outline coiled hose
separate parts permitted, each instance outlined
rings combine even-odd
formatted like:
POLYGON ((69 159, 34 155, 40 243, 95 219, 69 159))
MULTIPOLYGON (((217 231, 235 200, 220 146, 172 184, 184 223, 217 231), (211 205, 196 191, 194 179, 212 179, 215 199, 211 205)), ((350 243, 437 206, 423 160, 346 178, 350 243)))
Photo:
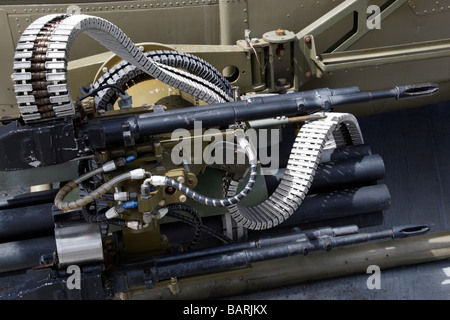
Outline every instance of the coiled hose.
POLYGON ((134 179, 144 179, 146 172, 142 169, 136 169, 129 172, 124 173, 113 178, 82 198, 72 201, 68 202, 64 201, 67 194, 77 187, 83 181, 91 177, 104 171, 104 167, 101 167, 87 173, 74 180, 67 183, 64 187, 60 189, 55 198, 54 203, 57 208, 61 210, 68 210, 80 208, 85 206, 99 198, 106 193, 115 186, 127 180, 134 179))

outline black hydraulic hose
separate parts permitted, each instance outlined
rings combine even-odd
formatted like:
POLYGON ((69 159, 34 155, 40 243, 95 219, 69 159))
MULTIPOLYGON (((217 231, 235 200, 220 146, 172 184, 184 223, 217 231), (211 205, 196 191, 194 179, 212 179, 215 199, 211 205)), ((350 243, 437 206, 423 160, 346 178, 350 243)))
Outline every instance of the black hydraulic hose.
POLYGON ((203 223, 199 213, 193 208, 187 205, 183 204, 172 204, 167 207, 168 211, 169 210, 167 214, 172 217, 180 219, 182 221, 186 221, 178 215, 177 216, 176 211, 181 211, 187 213, 192 216, 194 224, 195 230, 194 235, 189 246, 185 249, 188 251, 192 250, 197 244, 199 240, 202 231, 202 227, 203 223))
MULTIPOLYGON (((204 231, 208 233, 214 237, 218 239, 224 243, 233 243, 232 239, 231 239, 224 235, 218 232, 204 224, 202 224, 202 231, 204 231)), ((183 222, 192 226, 196 226, 196 223, 194 219, 185 216, 174 212, 168 212, 167 215, 171 217, 175 218, 183 222)))
POLYGON ((105 84, 89 92, 80 98, 78 99, 81 100, 82 100, 90 96, 92 96, 94 95, 98 92, 107 88, 113 88, 119 91, 121 94, 125 94, 125 91, 120 87, 114 84, 105 84))
POLYGON ((117 218, 109 218, 106 216, 106 212, 110 209, 108 208, 109 207, 101 209, 97 214, 96 209, 91 209, 89 204, 81 208, 81 211, 82 215, 86 222, 93 223, 100 223, 105 222, 109 224, 115 225, 123 227, 128 227, 127 222, 128 221, 123 219, 117 218))
POLYGON ((83 206, 81 209, 82 215, 86 221, 86 222, 95 223, 104 222, 108 220, 108 219, 105 214, 106 212, 109 208, 105 208, 101 210, 100 210, 97 214, 96 209, 91 209, 91 204, 90 204, 83 206))

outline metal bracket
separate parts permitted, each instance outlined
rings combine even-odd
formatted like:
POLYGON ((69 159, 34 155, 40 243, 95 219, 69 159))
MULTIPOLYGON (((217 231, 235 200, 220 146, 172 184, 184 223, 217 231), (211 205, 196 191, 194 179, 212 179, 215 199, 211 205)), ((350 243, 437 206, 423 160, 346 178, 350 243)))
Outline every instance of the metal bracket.
POLYGON ((307 56, 310 62, 311 73, 309 77, 313 75, 319 78, 325 74, 331 72, 341 70, 386 64, 390 64, 402 62, 414 61, 446 57, 450 57, 450 39, 420 42, 410 44, 390 46, 375 48, 342 52, 317 54, 314 37, 311 35, 309 38, 309 45, 305 47, 305 56, 307 56))
MULTIPOLYGON (((295 66, 294 87, 297 90, 310 79, 314 76, 319 77, 325 72, 325 67, 320 62, 316 48, 314 38, 330 29, 347 17, 353 15, 353 28, 328 48, 325 52, 330 55, 341 51, 341 55, 345 55, 344 51, 360 39, 371 30, 368 25, 367 11, 369 4, 369 0, 347 0, 333 9, 299 32, 296 36, 296 45, 294 46, 295 66)), ((407 2, 407 0, 389 0, 380 7, 380 21, 382 21, 407 2)), ((380 48, 381 52, 384 49, 380 48)))

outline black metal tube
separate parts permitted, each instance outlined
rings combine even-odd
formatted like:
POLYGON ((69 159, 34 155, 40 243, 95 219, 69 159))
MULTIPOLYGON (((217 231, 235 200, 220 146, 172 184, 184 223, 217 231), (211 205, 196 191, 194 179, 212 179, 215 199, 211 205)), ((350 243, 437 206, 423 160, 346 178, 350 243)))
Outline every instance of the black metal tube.
MULTIPOLYGON (((272 229, 264 231, 249 231, 248 235, 249 239, 260 238, 262 234, 278 234, 287 228, 290 228, 329 219, 334 219, 360 215, 366 215, 388 209, 390 205, 390 194, 385 184, 352 189, 343 190, 318 194, 308 195, 293 215, 280 225, 272 229)), ((182 242, 190 238, 192 231, 192 227, 179 223, 166 223, 161 225, 161 232, 165 234, 173 242, 182 242)), ((212 226, 216 230, 223 230, 222 220, 220 216, 204 217, 203 221, 205 225, 212 226)), ((203 231, 199 245, 210 247, 212 243, 221 244, 203 231)), ((246 247, 240 247, 242 250, 246 247)))
POLYGON ((52 213, 52 203, 47 203, 31 206, 1 210, 0 213, 0 242, 12 241, 39 236, 52 233, 54 228, 54 223, 52 213))
POLYGON ((127 118, 122 116, 96 120, 89 123, 81 130, 89 132, 88 145, 92 148, 106 147, 117 144, 130 143, 143 137, 158 134, 172 132, 177 129, 193 129, 196 121, 201 122, 203 128, 228 125, 238 122, 269 118, 280 116, 294 116, 311 114, 320 111, 329 111, 333 106, 371 101, 376 99, 395 98, 399 99, 405 97, 404 90, 415 90, 415 96, 426 95, 434 93, 438 90, 436 84, 421 84, 394 88, 395 89, 372 92, 353 92, 349 94, 331 95, 304 94, 292 99, 293 94, 265 97, 259 97, 247 100, 184 109, 163 111, 156 111, 152 113, 131 115, 127 118))
POLYGON ((295 225, 303 223, 329 219, 340 217, 344 217, 381 211, 389 208, 391 200, 389 191, 386 185, 382 184, 372 186, 368 186, 355 189, 349 189, 326 193, 310 195, 306 199, 285 223, 288 225, 295 225))
MULTIPOLYGON (((399 232, 395 228, 373 233, 359 233, 340 236, 325 235, 321 236, 312 230, 298 233, 297 241, 290 235, 286 235, 286 241, 276 241, 272 244, 262 247, 254 247, 253 242, 248 245, 252 248, 241 250, 224 251, 221 247, 222 252, 217 254, 198 255, 190 257, 190 254, 186 254, 177 260, 170 260, 170 263, 161 263, 160 259, 156 258, 149 261, 135 262, 128 265, 124 265, 120 271, 112 275, 111 281, 116 283, 116 290, 125 291, 132 287, 144 285, 144 279, 151 279, 151 284, 173 277, 179 277, 231 269, 246 266, 252 263, 274 259, 283 258, 296 255, 307 254, 312 251, 323 250, 328 251, 336 247, 367 242, 372 240, 387 239, 395 238, 399 232)), ((429 227, 424 225, 417 226, 408 226, 408 230, 414 230, 416 231, 407 233, 408 236, 424 234, 429 231, 429 227)), ((278 240, 283 239, 283 237, 278 237, 278 240)), ((231 248, 231 244, 227 246, 231 248)))
POLYGON ((323 163, 331 161, 335 161, 346 160, 356 158, 363 158, 361 157, 372 155, 372 152, 370 146, 366 144, 361 144, 357 145, 354 145, 336 148, 328 149, 324 149, 322 152, 320 162, 323 163))
POLYGON ((162 112, 156 112, 149 114, 137 114, 126 117, 112 117, 108 119, 94 120, 90 122, 82 130, 88 132, 90 140, 88 141, 88 145, 93 148, 110 146, 124 143, 124 133, 132 139, 136 141, 143 137, 164 133, 172 132, 177 129, 194 129, 195 122, 201 122, 202 128, 230 125, 237 122, 268 118, 276 116, 288 116, 308 114, 323 110, 322 106, 313 105, 306 107, 301 98, 295 100, 291 100, 254 105, 250 104, 243 104, 239 101, 233 106, 233 102, 221 104, 214 106, 202 106, 194 108, 184 108, 183 113, 179 110, 170 110, 162 112))
POLYGON ((49 203, 53 201, 58 191, 57 189, 51 189, 53 190, 48 190, 17 195, 0 197, 0 210, 16 208, 28 206, 45 203, 49 203))
MULTIPOLYGON (((389 195, 387 190, 378 188, 355 191, 350 190, 332 193, 328 193, 314 197, 308 196, 302 205, 305 218, 314 217, 319 220, 325 217, 338 217, 341 213, 352 214, 365 213, 370 209, 368 205, 373 205, 375 209, 383 208, 383 211, 389 202, 389 195), (357 195, 352 204, 350 195, 357 195), (377 192, 370 196, 369 191, 377 192), (326 200, 326 205, 322 203, 326 200), (314 212, 317 208, 318 212, 314 212)), ((379 156, 375 155, 356 160, 337 161, 320 164, 310 191, 319 190, 313 186, 321 186, 322 190, 331 186, 346 186, 358 183, 368 183, 376 179, 381 178, 384 173, 383 163, 379 156), (326 169, 321 168, 326 165, 326 169)), ((47 234, 53 232, 52 203, 44 204, 0 211, 0 241, 5 242, 47 234)), ((269 192, 274 190, 280 181, 273 176, 266 176, 269 192)), ((346 147, 346 151, 340 150, 341 154, 361 154, 355 149, 346 147)), ((30 202, 33 194, 30 194, 30 202)))
POLYGON ((42 254, 50 254, 56 250, 55 236, 48 236, 46 237, 36 238, 0 244, 0 273, 30 268, 39 265, 39 260, 42 254))
MULTIPOLYGON (((358 186, 362 184, 369 184, 384 177, 385 171, 385 167, 382 158, 378 155, 372 155, 359 158, 355 158, 337 161, 331 161, 319 164, 310 188, 309 194, 346 188, 358 186)), ((283 177, 285 169, 283 168, 278 170, 277 174, 269 176, 265 176, 266 185, 269 194, 272 194, 283 177)))
POLYGON ((367 184, 383 178, 385 173, 385 165, 380 155, 372 155, 357 159, 353 159, 329 162, 320 164, 317 171, 319 174, 315 176, 309 192, 317 193, 326 190, 332 190, 338 187, 345 187, 357 185, 363 183, 367 184))
POLYGON ((295 242, 301 239, 305 240, 307 236, 316 238, 326 236, 339 236, 357 233, 359 229, 355 224, 350 226, 339 227, 333 228, 327 227, 302 232, 296 231, 286 234, 271 236, 260 237, 256 240, 235 243, 198 250, 182 253, 176 255, 164 256, 158 258, 158 264, 163 264, 184 259, 193 259, 209 255, 229 253, 235 251, 240 251, 253 248, 260 248, 277 244, 291 242, 295 242))

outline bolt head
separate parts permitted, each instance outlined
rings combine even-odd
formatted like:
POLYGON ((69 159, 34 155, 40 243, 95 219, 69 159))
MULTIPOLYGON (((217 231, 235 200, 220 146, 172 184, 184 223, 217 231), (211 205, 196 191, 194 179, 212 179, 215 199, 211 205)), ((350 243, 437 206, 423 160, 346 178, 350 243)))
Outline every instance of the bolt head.
POLYGON ((277 29, 275 32, 276 35, 278 36, 282 36, 286 35, 286 31, 285 33, 286 30, 279 28, 281 29, 277 29))

